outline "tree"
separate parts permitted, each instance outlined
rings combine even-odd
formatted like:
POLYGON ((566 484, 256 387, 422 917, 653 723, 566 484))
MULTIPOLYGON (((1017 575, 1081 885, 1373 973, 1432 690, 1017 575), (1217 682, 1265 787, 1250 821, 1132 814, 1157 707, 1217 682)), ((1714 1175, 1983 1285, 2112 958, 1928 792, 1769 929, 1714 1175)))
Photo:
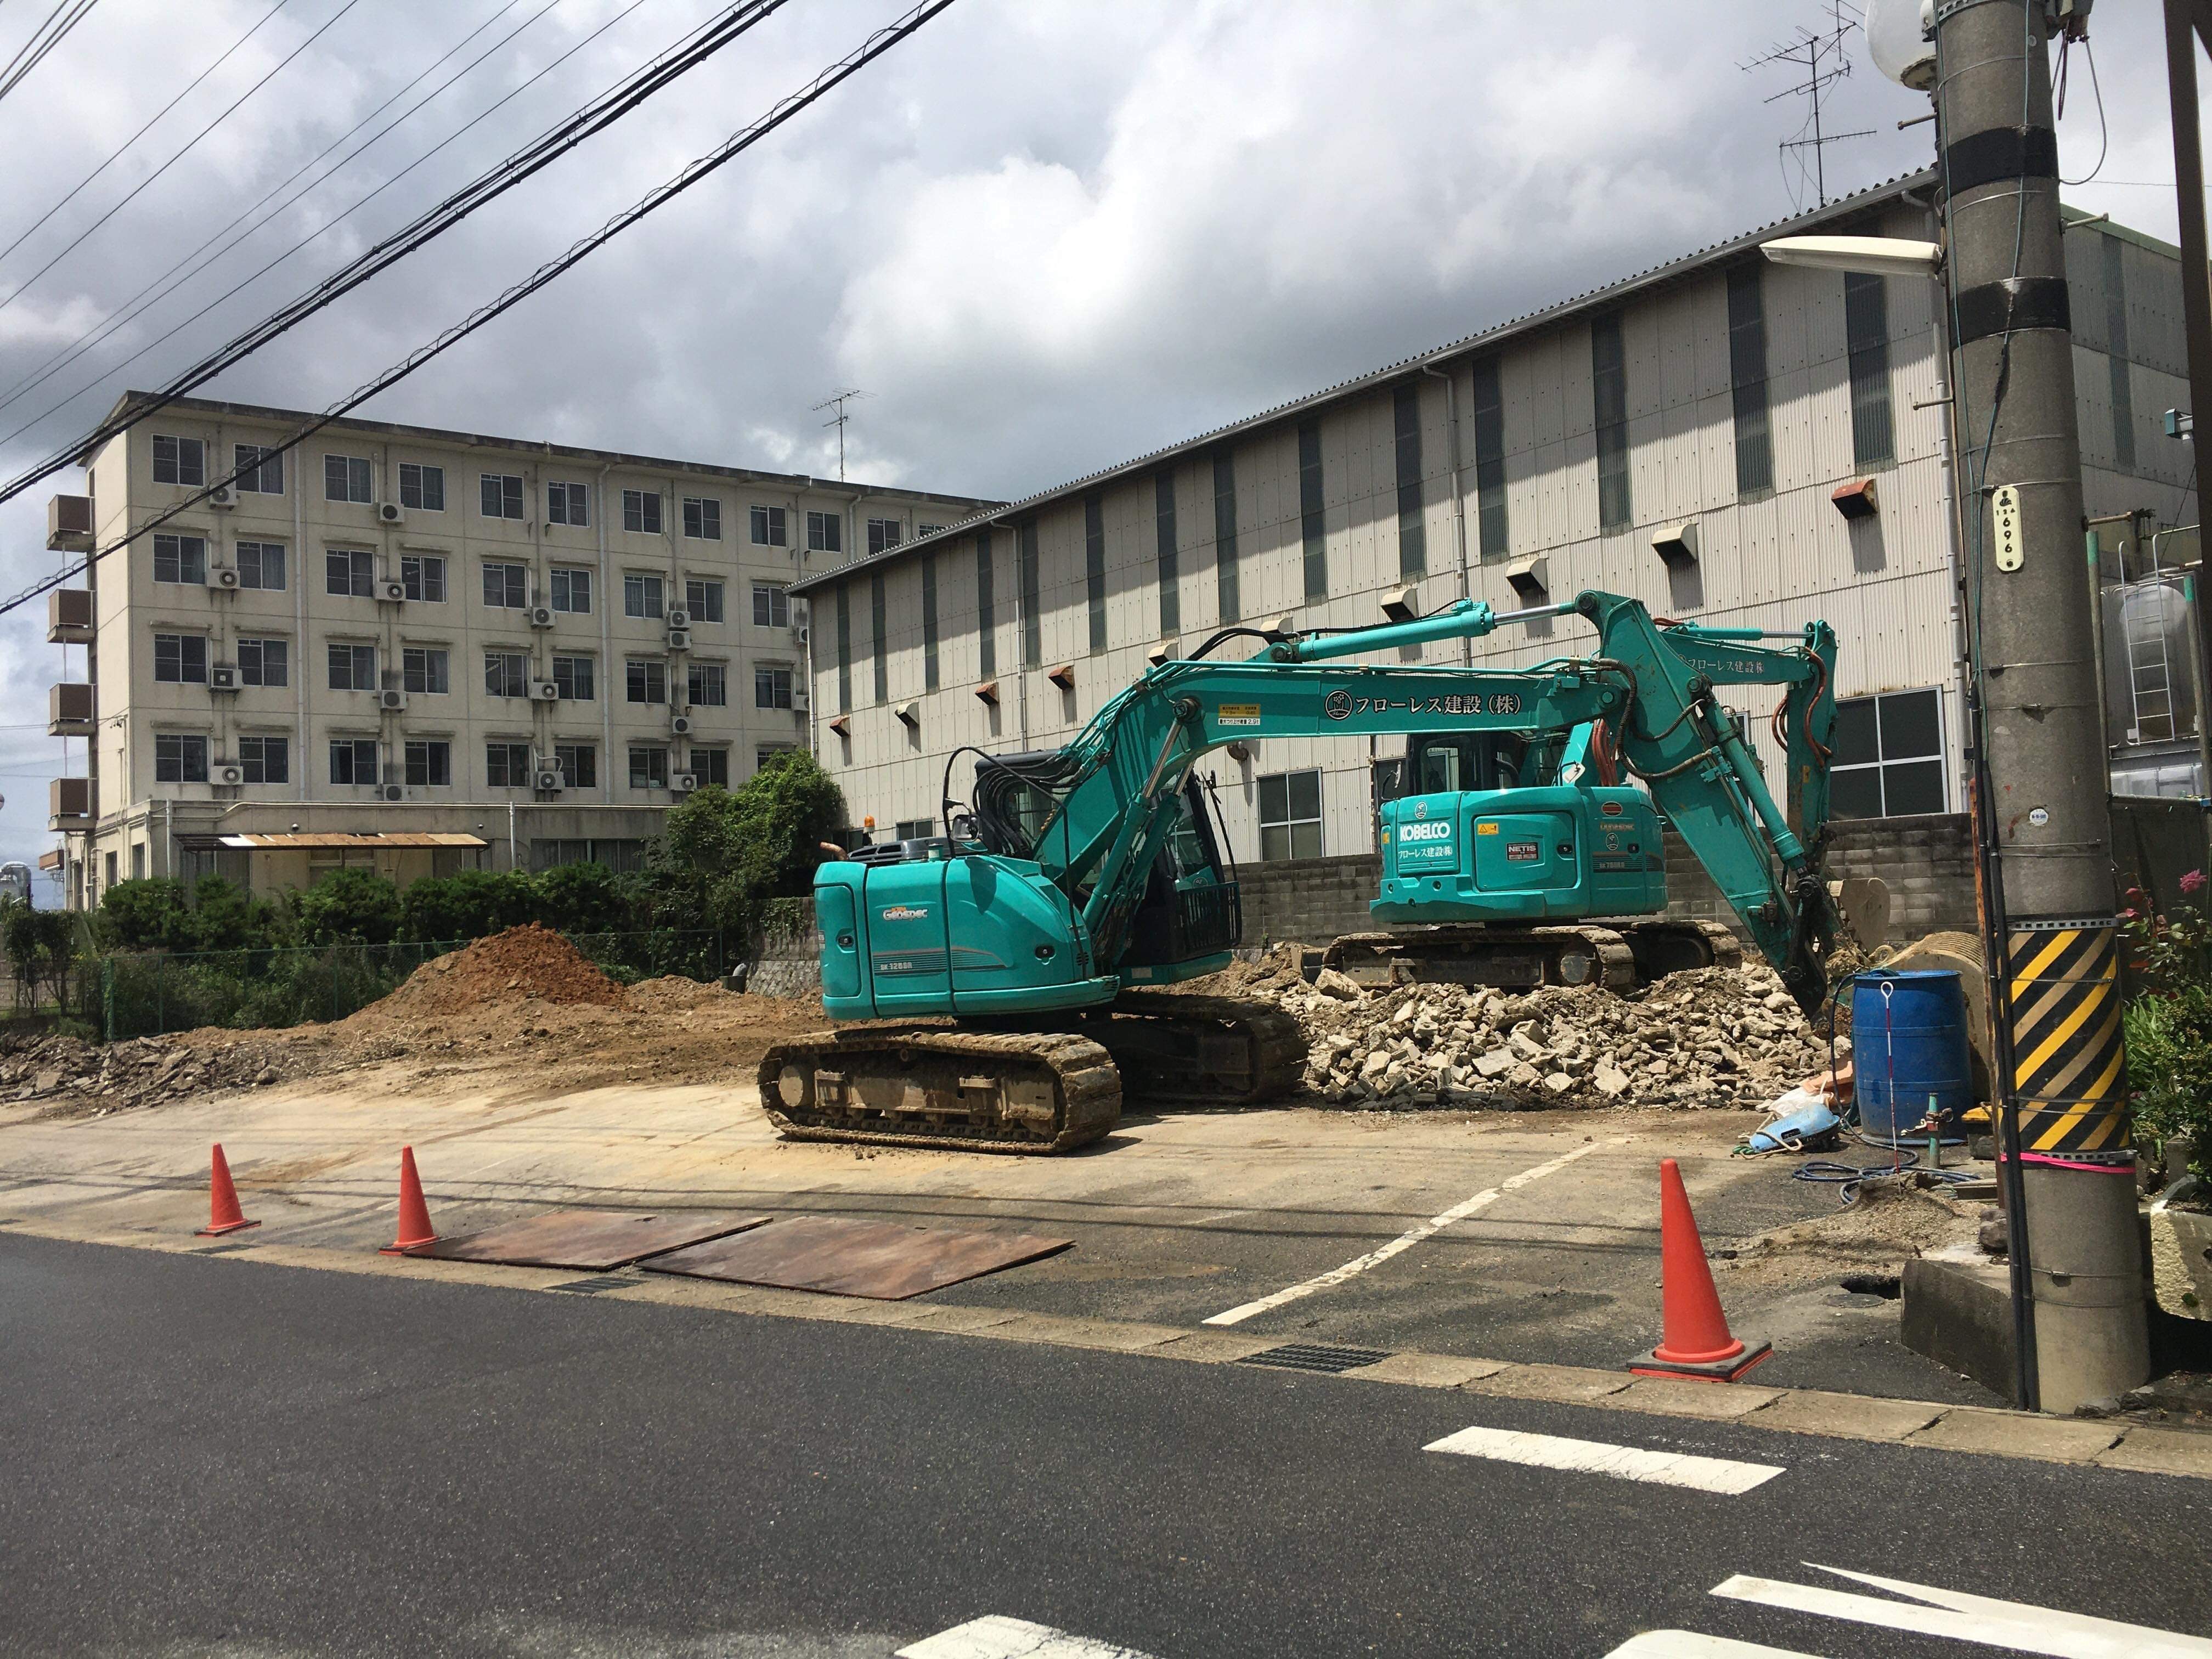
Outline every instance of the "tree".
POLYGON ((3 948, 18 981, 18 1000, 37 1005, 44 994, 65 1009, 68 1006, 68 975, 76 951, 78 915, 65 910, 38 911, 25 904, 10 902, 0 910, 0 948, 3 948))
POLYGON ((104 948, 134 951, 190 948, 179 943, 187 931, 187 909, 183 883, 169 878, 138 878, 120 882, 109 888, 102 899, 94 923, 98 941, 104 948))
POLYGON ((633 915, 630 895, 622 879, 603 863, 589 862, 554 866, 535 877, 538 918, 547 926, 573 933, 600 933, 629 931, 638 920, 633 915))
MULTIPOLYGON (((542 906, 534 880, 526 872, 470 870, 446 878, 429 878, 416 881, 407 890, 402 902, 404 936, 412 941, 442 942, 478 939, 538 918, 542 906)), ((549 925, 562 927, 569 924, 549 919, 549 925)))
POLYGON ((842 792, 810 754, 795 752, 763 769, 733 792, 710 786, 672 811, 647 855, 656 922, 664 927, 716 927, 742 939, 757 933, 763 908, 770 898, 808 892, 813 871, 823 857, 819 846, 843 825, 847 810, 842 792))
POLYGON ((341 869, 291 898, 302 945, 319 945, 337 943, 388 943, 398 933, 402 913, 399 894, 392 881, 367 870, 341 869))

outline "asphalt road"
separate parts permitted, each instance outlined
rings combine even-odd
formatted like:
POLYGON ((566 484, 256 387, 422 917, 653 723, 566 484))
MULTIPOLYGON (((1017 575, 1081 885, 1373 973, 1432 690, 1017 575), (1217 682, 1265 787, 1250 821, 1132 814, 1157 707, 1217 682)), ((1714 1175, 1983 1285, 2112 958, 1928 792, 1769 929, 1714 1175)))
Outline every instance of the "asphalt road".
POLYGON ((0 1652, 44 1655, 466 1654, 876 1659, 984 1616, 1007 1616, 1155 1656, 1608 1655, 1640 1632, 1679 1628, 1809 1655, 1965 1656, 1990 1648, 1885 1624, 2057 1632, 2026 1652, 2087 1652, 2049 1613, 1950 1613, 1820 1571, 1806 1562, 2173 1632, 2207 1629, 2212 1482, 1887 1446, 1267 1370, 568 1296, 273 1267, 0 1237, 0 1652), (1779 1468, 1739 1496, 1423 1449, 1437 1438, 1474 1427, 1529 1431, 1779 1468), (1737 1574, 1785 1581, 1780 1591, 1713 1594, 1737 1574), (1849 1594, 1824 1606, 1790 1585, 1849 1594))

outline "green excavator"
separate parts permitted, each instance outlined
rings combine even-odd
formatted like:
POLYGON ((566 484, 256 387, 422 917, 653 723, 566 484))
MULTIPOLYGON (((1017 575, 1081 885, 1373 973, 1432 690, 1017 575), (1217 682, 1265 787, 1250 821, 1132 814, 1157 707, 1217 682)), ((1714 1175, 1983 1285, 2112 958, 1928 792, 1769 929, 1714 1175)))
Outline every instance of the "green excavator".
POLYGON ((945 779, 947 837, 821 865, 814 878, 824 1006, 841 1029, 777 1043, 759 1067, 763 1104, 791 1138, 1030 1152, 1063 1151, 1103 1136, 1118 1119, 1125 1093, 1146 1103, 1260 1102, 1293 1087, 1305 1060, 1297 1023, 1273 1008, 1161 988, 1227 967, 1243 932, 1235 869, 1196 761, 1227 744, 1289 737, 1407 736, 1408 792, 1380 806, 1382 881, 1371 910, 1387 930, 1338 940, 1328 957, 1356 979, 1449 978, 1472 984, 1602 983, 1630 989, 1640 978, 1735 958, 1728 929, 1668 921, 1661 812, 1682 837, 1802 1007, 1820 1006, 1837 918, 1818 863, 1827 817, 1834 635, 1818 622, 1777 646, 1758 631, 1659 622, 1635 599, 1590 591, 1569 602, 1504 614, 1465 599, 1416 620, 1340 633, 1224 629, 1188 659, 1161 664, 1108 702, 1063 750, 976 757, 966 811, 945 779), (1513 671, 1376 663, 1378 653, 1572 614, 1595 626, 1596 650, 1513 671), (1787 759, 1786 808, 1773 799, 1723 685, 1780 686, 1775 726, 1787 759), (1212 654, 1249 639, 1261 648, 1242 659, 1212 654))

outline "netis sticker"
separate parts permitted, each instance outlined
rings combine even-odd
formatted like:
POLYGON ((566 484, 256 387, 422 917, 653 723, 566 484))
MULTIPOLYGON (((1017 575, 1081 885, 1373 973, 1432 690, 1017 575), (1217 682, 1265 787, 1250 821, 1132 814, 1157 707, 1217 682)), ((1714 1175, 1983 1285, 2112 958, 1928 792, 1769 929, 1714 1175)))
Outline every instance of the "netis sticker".
POLYGON ((1257 727, 1261 723, 1261 707, 1255 704, 1224 704, 1218 707, 1218 724, 1225 727, 1257 727))

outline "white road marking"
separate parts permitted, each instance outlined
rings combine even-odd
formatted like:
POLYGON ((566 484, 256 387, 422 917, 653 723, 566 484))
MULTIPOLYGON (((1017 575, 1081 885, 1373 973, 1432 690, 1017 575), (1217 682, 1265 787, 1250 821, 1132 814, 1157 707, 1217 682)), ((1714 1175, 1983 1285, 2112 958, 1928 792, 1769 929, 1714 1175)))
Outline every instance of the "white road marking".
POLYGON ((1319 1276, 1206 1318, 1202 1322, 1210 1326, 1229 1326, 1344 1282, 1402 1253, 1447 1227, 1484 1209, 1503 1195, 1540 1179, 1598 1150, 1626 1144, 1626 1137, 1584 1145, 1558 1158, 1514 1176, 1492 1188, 1477 1194, 1375 1249, 1319 1276))
POLYGON ((1819 1656, 1679 1630, 1663 1630, 1641 1633, 1605 1656, 1605 1659, 1821 1659, 1819 1656))
POLYGON ((1785 1471, 1779 1467, 1663 1452, 1606 1443, 1475 1426, 1432 1443, 1423 1449, 1566 1471, 1600 1474, 1637 1481, 1676 1486, 1732 1496, 1746 1493, 1785 1471))
POLYGON ((1925 1607, 1739 1574, 1713 1589, 1715 1595, 1923 1635, 1965 1641, 2055 1659, 2204 1659, 2212 1654, 2212 1640, 1805 1563, 1808 1566, 1936 1605, 1925 1607))
POLYGON ((991 1615, 973 1620, 898 1650, 895 1659, 1152 1659, 1152 1656, 1121 1645, 1078 1636, 1050 1627, 1006 1616, 991 1615))

